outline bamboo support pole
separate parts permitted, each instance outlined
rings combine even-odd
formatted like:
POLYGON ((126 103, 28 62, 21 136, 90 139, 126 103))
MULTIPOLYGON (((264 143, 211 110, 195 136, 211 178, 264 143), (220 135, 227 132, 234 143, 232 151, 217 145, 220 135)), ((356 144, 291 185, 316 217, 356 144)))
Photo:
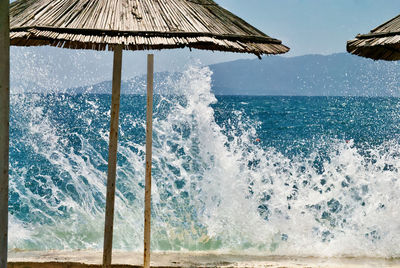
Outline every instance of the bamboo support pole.
POLYGON ((9 72, 10 61, 9 60, 10 53, 9 22, 9 0, 0 0, 0 268, 3 268, 7 267, 7 254, 8 232, 8 199, 9 167, 9 118, 10 96, 10 91, 9 87, 10 83, 9 72))
POLYGON ((113 230, 114 214, 115 192, 116 174, 117 154, 118 134, 119 118, 120 96, 121 79, 122 59, 122 47, 115 47, 114 52, 113 72, 112 91, 111 116, 110 128, 109 143, 108 168, 107 186, 106 207, 104 238, 103 261, 103 267, 111 267, 112 257, 112 248, 113 230))
POLYGON ((144 226, 144 268, 150 268, 150 252, 151 216, 151 179, 152 157, 152 127, 153 105, 153 93, 154 61, 154 57, 153 53, 148 55, 147 76, 147 107, 146 130, 146 162, 145 185, 145 206, 144 219, 145 217, 144 226))

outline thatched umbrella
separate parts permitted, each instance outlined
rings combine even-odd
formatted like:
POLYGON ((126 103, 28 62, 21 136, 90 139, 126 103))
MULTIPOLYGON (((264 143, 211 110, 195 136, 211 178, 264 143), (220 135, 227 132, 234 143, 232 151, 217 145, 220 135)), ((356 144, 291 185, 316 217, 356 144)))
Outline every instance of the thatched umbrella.
POLYGON ((357 35, 355 39, 347 42, 347 52, 360 56, 370 58, 376 60, 380 60, 380 59, 389 61, 400 60, 400 15, 370 31, 370 33, 361 35, 362 34, 357 35))
MULTIPOLYGON (((110 50, 114 51, 114 60, 112 90, 111 121, 109 149, 105 227, 103 265, 107 266, 111 264, 112 237, 114 208, 119 104, 121 77, 122 50, 142 50, 182 48, 186 47, 199 49, 249 53, 255 54, 259 57, 264 54, 278 54, 287 52, 289 48, 285 46, 278 40, 268 36, 210 0, 73 0, 17 0, 10 5, 10 31, 11 45, 20 46, 38 46, 47 45, 68 48, 79 49, 110 50)), ((151 168, 152 106, 153 67, 153 55, 148 55, 147 123, 146 130, 146 166, 144 263, 145 267, 149 267, 151 168)))

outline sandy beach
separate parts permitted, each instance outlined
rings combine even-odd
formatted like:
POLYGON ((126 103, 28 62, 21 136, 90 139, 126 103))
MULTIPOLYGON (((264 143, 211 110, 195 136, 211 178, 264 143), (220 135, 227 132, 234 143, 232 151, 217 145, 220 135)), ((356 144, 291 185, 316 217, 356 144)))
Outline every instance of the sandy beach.
MULTIPOLYGON (((242 255, 194 252, 186 253, 152 253, 151 267, 269 267, 273 268, 284 267, 335 267, 339 268, 350 267, 400 267, 400 259, 357 258, 317 258, 295 257, 261 256, 242 255)), ((93 251, 82 250, 78 251, 11 251, 9 255, 9 268, 46 268, 51 267, 58 268, 101 267, 102 255, 101 251, 93 251)), ((141 267, 142 263, 142 253, 132 252, 118 252, 113 253, 113 267, 141 267)))

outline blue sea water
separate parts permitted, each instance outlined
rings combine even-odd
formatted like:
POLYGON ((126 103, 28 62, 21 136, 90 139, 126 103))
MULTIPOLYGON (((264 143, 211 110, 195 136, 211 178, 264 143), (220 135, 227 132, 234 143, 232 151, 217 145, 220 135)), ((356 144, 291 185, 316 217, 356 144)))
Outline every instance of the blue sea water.
MULTIPOLYGON (((250 252, 262 254, 308 256, 357 256, 400 257, 400 227, 399 193, 400 185, 400 128, 400 98, 227 96, 214 96, 212 92, 211 73, 207 68, 192 67, 180 77, 165 81, 169 93, 155 95, 153 145, 152 250, 218 250, 230 252, 250 252)), ((24 93, 13 94, 11 98, 10 185, 10 248, 42 250, 49 249, 102 249, 103 240, 107 163, 110 95, 88 93, 81 94, 55 93, 44 94, 24 93)), ((145 95, 121 95, 121 102, 114 243, 114 248, 125 250, 142 250, 144 193, 145 95)))

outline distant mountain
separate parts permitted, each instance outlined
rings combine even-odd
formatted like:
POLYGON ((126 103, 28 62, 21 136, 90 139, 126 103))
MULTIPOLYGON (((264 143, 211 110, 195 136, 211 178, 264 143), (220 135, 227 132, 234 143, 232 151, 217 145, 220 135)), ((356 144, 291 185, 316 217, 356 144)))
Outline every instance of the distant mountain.
MULTIPOLYGON (((374 61, 344 53, 325 56, 321 55, 309 55, 289 58, 277 56, 266 57, 262 60, 240 60, 222 63, 209 66, 213 73, 212 80, 212 90, 217 95, 281 95, 304 96, 393 96, 400 97, 400 65, 396 62, 374 61)), ((182 74, 180 73, 159 72, 155 74, 154 93, 167 92, 182 74)), ((121 89, 121 94, 144 94, 146 89, 146 76, 142 75, 122 82, 121 89)), ((90 93, 111 94, 111 81, 106 81, 94 85, 69 89, 61 91, 71 93, 90 93)))
MULTIPOLYGON (((168 93, 168 91, 172 89, 171 85, 183 75, 180 73, 158 72, 154 74, 154 93, 160 93, 158 92, 168 93)), ((121 94, 144 94, 146 91, 146 75, 141 75, 128 80, 121 82, 121 94)), ((112 81, 106 81, 89 86, 78 87, 70 89, 62 90, 62 92, 73 94, 85 93, 100 94, 111 94, 112 86, 112 81)))
POLYGON ((289 58, 277 56, 266 57, 262 60, 241 60, 213 65, 209 66, 213 72, 213 89, 216 94, 231 95, 289 95, 312 96, 400 96, 400 65, 396 62, 375 61, 344 53, 340 53, 326 56, 320 55, 309 55, 289 58))

